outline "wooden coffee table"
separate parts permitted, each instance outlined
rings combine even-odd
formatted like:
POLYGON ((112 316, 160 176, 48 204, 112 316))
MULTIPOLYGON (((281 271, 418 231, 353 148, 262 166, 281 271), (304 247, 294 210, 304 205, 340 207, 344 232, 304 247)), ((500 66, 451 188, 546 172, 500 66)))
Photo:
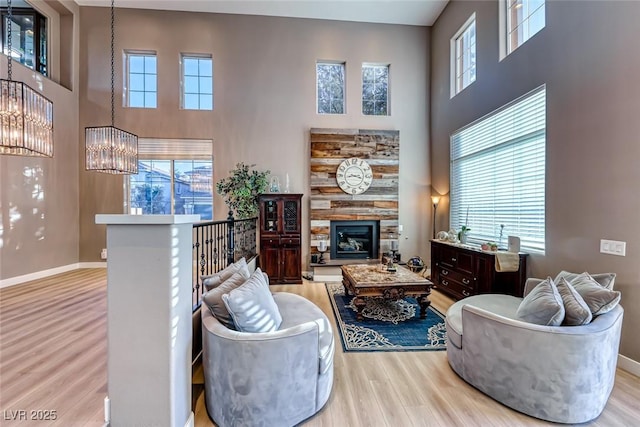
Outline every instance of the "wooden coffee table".
POLYGON ((401 266, 398 267, 396 272, 388 272, 379 265, 365 264, 351 264, 341 266, 343 277, 343 284, 346 295, 354 295, 354 304, 357 309, 357 320, 363 321, 362 311, 366 305, 364 297, 381 297, 392 300, 398 300, 408 296, 416 298, 420 307, 420 318, 424 320, 428 308, 431 303, 428 297, 434 284, 421 276, 401 266))

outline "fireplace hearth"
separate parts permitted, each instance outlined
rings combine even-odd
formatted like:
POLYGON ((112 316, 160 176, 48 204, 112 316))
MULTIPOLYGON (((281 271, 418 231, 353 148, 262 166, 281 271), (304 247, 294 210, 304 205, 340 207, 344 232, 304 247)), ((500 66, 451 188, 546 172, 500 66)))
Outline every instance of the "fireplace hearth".
POLYGON ((379 221, 367 220, 349 220, 347 221, 331 221, 330 226, 330 255, 331 259, 377 259, 379 251, 379 221))

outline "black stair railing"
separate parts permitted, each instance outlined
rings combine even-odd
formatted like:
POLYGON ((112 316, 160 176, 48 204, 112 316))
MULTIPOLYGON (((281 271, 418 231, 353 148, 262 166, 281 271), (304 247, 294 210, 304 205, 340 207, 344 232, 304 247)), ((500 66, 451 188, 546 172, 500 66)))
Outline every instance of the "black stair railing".
POLYGON ((237 220, 233 218, 231 210, 227 219, 220 221, 205 221, 193 225, 193 275, 192 302, 194 311, 199 307, 202 294, 202 277, 215 273, 243 257, 249 260, 257 254, 257 218, 253 218, 237 220))

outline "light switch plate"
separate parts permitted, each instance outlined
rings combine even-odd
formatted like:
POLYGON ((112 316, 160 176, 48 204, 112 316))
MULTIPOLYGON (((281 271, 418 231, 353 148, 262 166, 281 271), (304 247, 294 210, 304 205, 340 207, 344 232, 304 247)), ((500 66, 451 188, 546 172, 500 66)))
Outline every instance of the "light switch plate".
POLYGON ((600 242, 600 252, 606 254, 621 256, 626 256, 626 242, 620 241, 609 240, 601 239, 600 242))

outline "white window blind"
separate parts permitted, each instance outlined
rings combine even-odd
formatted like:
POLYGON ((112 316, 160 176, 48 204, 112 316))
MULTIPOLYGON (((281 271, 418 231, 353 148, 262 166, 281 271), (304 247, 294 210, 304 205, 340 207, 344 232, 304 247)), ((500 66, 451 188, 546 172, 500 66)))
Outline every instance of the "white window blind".
POLYGON ((198 139, 173 139, 151 138, 138 138, 138 153, 140 159, 149 160, 212 160, 212 140, 198 139))
POLYGON ((468 235, 468 240, 475 243, 494 242, 505 248, 508 235, 520 237, 522 250, 534 252, 545 252, 545 193, 546 87, 542 86, 456 132, 451 137, 451 165, 450 226, 458 231, 464 225, 471 229, 468 235))

